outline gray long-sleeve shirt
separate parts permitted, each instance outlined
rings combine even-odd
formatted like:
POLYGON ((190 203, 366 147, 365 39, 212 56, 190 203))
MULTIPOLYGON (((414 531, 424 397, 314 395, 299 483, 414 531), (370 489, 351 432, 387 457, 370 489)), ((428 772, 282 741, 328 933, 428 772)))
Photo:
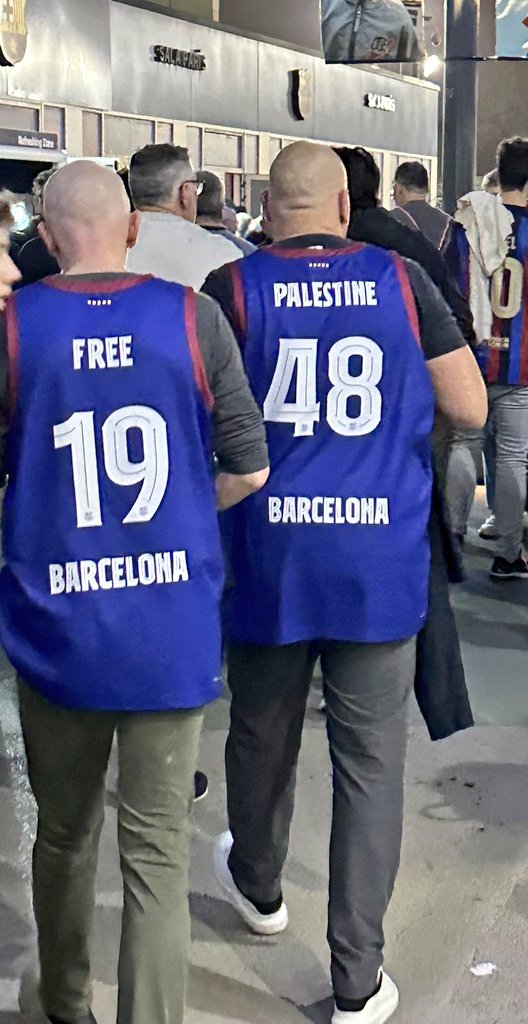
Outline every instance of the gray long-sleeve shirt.
POLYGON ((364 63, 390 61, 403 62, 413 62, 421 60, 424 54, 411 18, 401 0, 333 0, 321 0, 323 46, 327 62, 357 62, 364 63))

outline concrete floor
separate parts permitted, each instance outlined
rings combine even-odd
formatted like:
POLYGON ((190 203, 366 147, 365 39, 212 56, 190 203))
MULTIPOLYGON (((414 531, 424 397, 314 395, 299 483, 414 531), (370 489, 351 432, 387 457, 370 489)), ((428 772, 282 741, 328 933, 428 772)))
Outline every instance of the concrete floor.
MULTIPOLYGON (((430 743, 417 711, 413 710, 407 777, 405 838, 401 871, 387 922, 387 965, 401 987, 402 1002, 393 1024, 528 1024, 528 985, 524 971, 528 956, 528 739, 528 720, 528 586, 524 583, 494 584, 488 581, 489 548, 479 542, 473 529, 468 544, 469 579, 455 595, 472 698, 481 727, 436 745, 430 743), (488 960, 498 968, 492 977, 474 978, 470 966, 488 960)), ((331 783, 323 720, 316 709, 318 695, 315 689, 306 723, 292 840, 284 887, 291 913, 291 928, 276 940, 251 937, 219 895, 210 872, 212 839, 226 824, 222 760, 228 711, 227 700, 220 701, 208 714, 200 762, 212 781, 209 797, 194 812, 191 892, 193 943, 187 1024, 328 1024, 331 1008, 327 950, 325 942, 326 866, 331 783)), ((34 941, 30 909, 29 867, 34 815, 27 787, 11 675, 6 666, 2 679, 0 713, 0 1010, 0 1024, 21 1024, 16 1010, 19 974, 33 956, 34 941)), ((115 842, 116 818, 112 797, 115 775, 112 768, 101 860, 94 959, 95 1009, 100 1024, 115 1021, 115 976, 120 910, 120 885, 115 842)))

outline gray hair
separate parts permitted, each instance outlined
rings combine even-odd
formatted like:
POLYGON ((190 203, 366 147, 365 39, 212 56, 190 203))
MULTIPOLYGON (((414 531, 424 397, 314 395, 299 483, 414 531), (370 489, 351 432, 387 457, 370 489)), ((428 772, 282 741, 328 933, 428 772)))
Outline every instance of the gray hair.
POLYGON ((169 144, 148 145, 133 154, 130 165, 129 180, 134 205, 139 209, 158 205, 171 199, 176 188, 192 173, 189 152, 187 148, 169 144))

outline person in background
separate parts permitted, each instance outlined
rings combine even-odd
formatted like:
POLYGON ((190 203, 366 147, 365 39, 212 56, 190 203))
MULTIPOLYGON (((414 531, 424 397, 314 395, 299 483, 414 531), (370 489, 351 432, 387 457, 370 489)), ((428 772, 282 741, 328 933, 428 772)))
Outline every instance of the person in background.
POLYGON ((234 207, 229 205, 226 201, 223 207, 222 214, 222 224, 231 234, 238 238, 240 237, 239 233, 237 216, 234 207))
MULTIPOLYGON (((211 172, 207 171, 201 171, 197 173, 198 184, 202 186, 197 202, 197 214, 196 223, 215 237, 223 238, 231 244, 237 247, 243 255, 247 255, 255 251, 255 247, 226 228, 223 220, 225 205, 225 189, 219 177, 211 172)), ((236 216, 233 210, 233 218, 236 227, 236 216)))
POLYGON ((275 244, 211 275, 204 289, 221 302, 237 333, 251 385, 266 420, 272 470, 269 483, 238 515, 230 516, 233 585, 227 600, 228 680, 232 695, 231 724, 226 753, 229 831, 217 840, 214 867, 224 895, 254 933, 269 935, 283 931, 289 922, 281 884, 293 811, 296 770, 311 676, 319 655, 324 673, 334 797, 330 861, 329 937, 335 1005, 332 1024, 385 1024, 398 1004, 398 989, 382 968, 383 921, 399 865, 408 698, 415 677, 416 637, 426 618, 430 551, 428 531, 432 487, 430 438, 435 402, 460 424, 482 427, 487 411, 485 389, 476 364, 441 297, 419 267, 377 247, 351 245, 346 239, 350 213, 345 167, 329 147, 300 142, 284 149, 273 163, 266 211, 275 244))
POLYGON ((199 289, 211 271, 229 262, 242 258, 242 252, 230 241, 220 235, 211 234, 196 224, 197 201, 203 187, 192 167, 188 149, 170 144, 148 145, 134 154, 131 159, 129 174, 130 189, 135 207, 142 213, 140 228, 135 248, 129 253, 127 268, 134 273, 150 273, 163 279, 199 289))
POLYGON ((119 967, 118 1024, 182 1024, 189 936, 188 839, 192 786, 204 708, 220 695, 222 556, 217 514, 262 486, 269 472, 263 421, 250 392, 235 340, 217 305, 182 286, 125 272, 126 249, 137 233, 138 219, 115 172, 80 160, 58 171, 45 188, 41 234, 58 260, 63 274, 17 292, 10 298, 0 341, 4 370, 0 384, 3 410, 11 396, 11 413, 1 420, 2 464, 9 476, 3 519, 5 565, 0 576, 0 639, 18 675, 20 710, 30 781, 39 812, 33 863, 33 899, 38 932, 41 1006, 51 1024, 93 1024, 90 956, 99 839, 104 817, 105 777, 115 735, 119 746, 118 829, 124 900, 119 967), (213 452, 220 468, 214 479, 213 452))
POLYGON ((15 287, 22 287, 59 272, 59 267, 57 261, 49 252, 38 231, 42 210, 42 199, 44 188, 52 176, 56 172, 56 168, 51 168, 40 173, 34 180, 32 193, 34 213, 32 220, 25 233, 18 238, 14 238, 13 243, 12 256, 20 272, 20 280, 15 287))
POLYGON ((373 155, 362 147, 339 147, 334 150, 345 165, 351 210, 348 237, 355 241, 367 243, 398 252, 402 256, 416 261, 425 271, 438 288, 451 310, 466 341, 472 345, 475 341, 472 314, 467 300, 463 297, 449 275, 441 256, 432 244, 423 234, 396 220, 379 204, 380 172, 373 155))
MULTIPOLYGON (((476 242, 467 230, 468 246, 488 252, 494 263, 488 266, 492 272, 486 282, 489 313, 479 336, 478 359, 488 386, 491 426, 496 450, 494 495, 491 499, 491 516, 484 525, 484 537, 496 540, 496 555, 491 568, 491 577, 498 580, 528 579, 528 567, 522 551, 527 491, 528 447, 528 312, 526 306, 528 289, 528 138, 516 137, 502 141, 498 148, 498 171, 502 203, 493 205, 494 216, 503 218, 498 237, 500 248, 492 248, 489 236, 490 218, 476 222, 476 242)), ((466 459, 467 470, 458 500, 470 506, 476 480, 473 460, 469 455, 466 459)), ((476 275, 469 274, 471 284, 476 275)))
POLYGON ((409 161, 398 165, 394 180, 394 199, 397 207, 391 211, 391 216, 407 226, 417 231, 421 231, 441 254, 448 248, 453 228, 453 218, 443 211, 433 206, 428 200, 430 190, 429 175, 425 166, 418 161, 409 161))
POLYGON ((500 184, 499 180, 498 169, 496 168, 484 175, 481 185, 482 190, 492 195, 499 195, 500 191, 500 184))
MULTIPOLYGON (((493 276, 503 265, 508 255, 513 217, 493 191, 481 187, 466 194, 458 199, 452 241, 445 254, 445 259, 472 311, 477 344, 487 344, 492 332, 493 318, 490 283, 493 276)), ((482 437, 482 432, 449 431, 438 439, 442 444, 442 464, 445 468, 446 494, 452 526, 462 546, 465 541, 477 483, 477 467, 484 457, 486 496, 489 514, 478 532, 483 539, 498 539, 494 511, 495 501, 495 469, 496 453, 493 420, 491 414, 482 437)))
MULTIPOLYGON (((13 219, 9 203, 0 196, 0 311, 4 311, 6 302, 12 291, 13 287, 20 278, 20 273, 10 254, 10 230, 13 224, 13 219)), ((3 368, 0 364, 0 375, 3 368)))
POLYGON ((38 226, 40 218, 41 210, 42 193, 46 183, 54 172, 56 168, 52 167, 37 174, 33 182, 31 194, 31 200, 33 215, 27 227, 22 231, 13 233, 11 239, 11 253, 12 259, 16 257, 23 246, 30 240, 38 236, 38 226))

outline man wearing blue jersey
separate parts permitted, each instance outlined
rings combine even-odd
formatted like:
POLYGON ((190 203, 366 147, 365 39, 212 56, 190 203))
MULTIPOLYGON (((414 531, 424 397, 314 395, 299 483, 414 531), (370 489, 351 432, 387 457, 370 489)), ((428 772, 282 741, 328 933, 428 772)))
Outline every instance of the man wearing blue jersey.
POLYGON ((474 359, 440 296, 421 269, 390 252, 345 241, 350 211, 345 170, 339 158, 327 147, 299 142, 284 150, 273 164, 267 211, 276 245, 210 277, 205 289, 219 298, 237 330, 250 383, 267 422, 272 471, 268 485, 229 521, 233 583, 227 610, 229 681, 233 697, 226 760, 230 832, 220 838, 215 849, 216 873, 224 892, 251 930, 265 935, 283 931, 289 920, 280 885, 294 803, 295 775, 309 686, 315 662, 321 657, 328 710, 328 733, 334 773, 334 802, 330 862, 329 937, 335 998, 334 1024, 384 1024, 399 1002, 396 986, 382 970, 383 922, 399 862, 408 696, 415 674, 415 638, 425 620, 430 555, 427 531, 431 500, 430 435, 436 403, 456 423, 480 428, 486 419, 486 394, 474 359))
MULTIPOLYGON (((528 262, 528 139, 518 137, 502 141, 498 149, 498 171, 501 194, 498 208, 501 212, 500 232, 498 216, 495 227, 497 238, 489 231, 493 220, 488 214, 469 222, 465 232, 461 229, 457 238, 460 286, 474 303, 479 344, 477 355, 488 389, 490 412, 490 428, 496 449, 495 482, 492 514, 480 534, 486 538, 496 539, 496 555, 491 568, 491 577, 497 580, 528 579, 528 567, 522 551, 528 458, 528 262), (486 254, 486 264, 495 271, 489 277, 479 266, 476 253, 486 254)), ((472 451, 483 444, 478 434, 470 439, 458 438, 449 467, 448 494, 458 519, 462 510, 468 515, 473 501, 476 473, 472 451)), ((462 533, 466 524, 461 520, 458 527, 462 533)))
POLYGON ((220 600, 223 573, 216 507, 227 508, 261 486, 267 477, 267 456, 262 419, 248 388, 236 343, 219 310, 208 300, 176 284, 124 272, 127 244, 135 239, 138 214, 131 214, 122 181, 112 171, 81 161, 59 171, 46 186, 42 232, 64 273, 18 292, 7 305, 7 329, 0 338, 2 398, 9 390, 10 414, 4 463, 9 476, 3 523, 5 565, 0 578, 0 638, 19 676, 20 708, 31 785, 38 805, 38 830, 34 853, 34 903, 39 943, 42 1006, 51 1024, 86 1024, 91 1020, 90 941, 94 911, 97 851, 104 813, 105 775, 115 734, 119 750, 118 819, 124 906, 119 968, 118 1024, 182 1024, 189 925, 187 895, 188 817, 203 708, 220 694, 220 600), (219 462, 215 496, 213 450, 219 462))

